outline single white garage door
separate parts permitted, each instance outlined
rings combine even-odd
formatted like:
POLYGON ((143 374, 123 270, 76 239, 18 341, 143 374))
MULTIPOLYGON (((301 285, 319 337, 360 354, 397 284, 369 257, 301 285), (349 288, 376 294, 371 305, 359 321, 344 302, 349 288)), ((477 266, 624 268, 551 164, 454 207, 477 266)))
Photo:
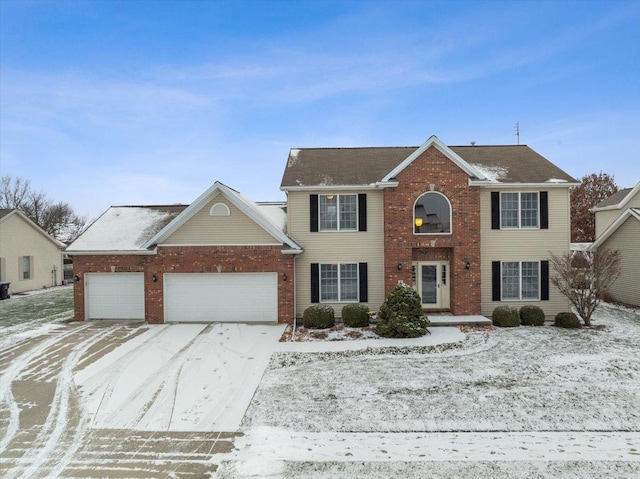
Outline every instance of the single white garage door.
POLYGON ((144 273, 85 273, 85 303, 86 319, 122 319, 145 320, 144 294, 144 273))
POLYGON ((231 273, 209 274, 205 273, 183 274, 164 274, 164 286, 165 322, 278 322, 277 273, 231 273))

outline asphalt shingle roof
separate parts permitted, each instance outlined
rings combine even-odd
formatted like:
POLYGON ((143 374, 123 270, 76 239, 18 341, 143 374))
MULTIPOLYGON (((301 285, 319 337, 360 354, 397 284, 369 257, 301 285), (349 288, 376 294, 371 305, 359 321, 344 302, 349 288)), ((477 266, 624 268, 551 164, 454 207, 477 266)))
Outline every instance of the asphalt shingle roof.
MULTIPOLYGON (((320 148, 291 149, 280 187, 344 185, 368 185, 379 181, 419 147, 407 147, 320 148)), ((451 150, 491 179, 501 183, 542 183, 552 179, 576 182, 572 177, 526 145, 507 145, 503 146, 451 146, 451 150)))
POLYGON ((599 203, 594 208, 599 208, 616 205, 623 201, 626 196, 631 192, 633 188, 627 188, 619 191, 610 196, 599 203))

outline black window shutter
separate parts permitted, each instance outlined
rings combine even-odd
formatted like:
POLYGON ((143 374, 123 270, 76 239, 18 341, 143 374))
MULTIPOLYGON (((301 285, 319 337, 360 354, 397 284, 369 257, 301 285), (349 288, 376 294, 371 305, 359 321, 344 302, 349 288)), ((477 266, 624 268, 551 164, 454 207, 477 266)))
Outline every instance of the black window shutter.
POLYGON ((541 261, 541 300, 549 300, 549 261, 541 261))
POLYGON ((492 301, 501 301, 501 265, 499 261, 492 261, 492 301))
POLYGON ((548 192, 544 191, 539 193, 540 205, 540 229, 548 229, 548 192))
POLYGON ((358 194, 358 231, 367 231, 367 194, 358 194))
POLYGON ((367 263, 359 263, 359 301, 365 303, 363 302, 368 302, 368 276, 367 269, 368 271, 367 263))
POLYGON ((319 263, 311 263, 311 303, 320 303, 320 288, 319 267, 319 263))
POLYGON ((311 194, 310 197, 310 232, 318 232, 318 195, 311 194))
POLYGON ((500 229, 500 192, 491 192, 491 229, 500 229))

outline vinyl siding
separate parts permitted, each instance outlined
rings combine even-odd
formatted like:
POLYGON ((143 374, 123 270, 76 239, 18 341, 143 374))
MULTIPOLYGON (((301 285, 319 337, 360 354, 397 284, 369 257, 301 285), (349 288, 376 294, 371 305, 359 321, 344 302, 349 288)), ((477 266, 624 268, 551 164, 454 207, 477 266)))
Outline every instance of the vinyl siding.
MULTIPOLYGON (((518 307, 527 304, 534 304, 542 307, 546 315, 553 315, 561 311, 569 311, 569 301, 551 284, 549 301, 492 301, 492 261, 537 261, 548 260, 551 251, 556 254, 563 254, 569 251, 570 229, 569 188, 549 188, 544 191, 548 191, 549 229, 541 229, 491 230, 491 191, 543 191, 530 189, 515 190, 511 189, 486 189, 481 190, 481 313, 489 317, 495 307, 501 305, 512 305, 518 307)), ((554 273, 550 265, 550 276, 554 273)))
MULTIPOLYGON (((305 309, 311 305, 311 263, 368 263, 368 292, 369 300, 367 304, 371 310, 377 310, 384 300, 384 252, 383 229, 384 218, 383 207, 383 195, 381 191, 356 191, 338 191, 334 194, 348 194, 367 193, 367 232, 310 232, 309 201, 309 194, 327 194, 327 192, 306 192, 294 191, 288 193, 288 234, 305 250, 295 259, 296 293, 296 316, 301 317, 305 309)), ((347 303, 322 303, 331 305, 334 309, 337 317, 341 316, 342 307, 347 303)))
POLYGON ((162 245, 266 245, 281 244, 278 240, 274 238, 223 196, 219 194, 162 243, 162 245), (210 208, 217 203, 223 203, 229 206, 230 216, 210 216, 210 208))
POLYGON ((0 221, 0 258, 3 258, 3 281, 11 282, 10 289, 10 294, 49 287, 61 284, 63 277, 63 264, 61 248, 59 248, 20 216, 14 214, 0 221), (20 258, 24 256, 32 256, 32 265, 31 269, 32 273, 31 279, 25 280, 21 279, 21 271, 20 258), (53 272, 54 266, 56 270, 55 280, 53 272))
POLYGON ((615 220, 622 213, 628 208, 640 208, 640 192, 638 192, 625 206, 624 210, 619 209, 599 211, 595 213, 596 239, 601 236, 604 232, 615 220))
POLYGON ((622 265, 621 274, 610 289, 612 295, 614 300, 633 305, 640 306, 640 221, 630 215, 626 220, 598 249, 617 249, 621 251, 622 261, 622 265))

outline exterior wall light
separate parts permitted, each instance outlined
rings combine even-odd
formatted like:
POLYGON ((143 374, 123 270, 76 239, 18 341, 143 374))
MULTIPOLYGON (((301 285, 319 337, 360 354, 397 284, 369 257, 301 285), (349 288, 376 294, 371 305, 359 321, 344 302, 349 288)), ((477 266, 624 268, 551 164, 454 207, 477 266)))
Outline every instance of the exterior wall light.
POLYGON ((465 269, 469 270, 471 266, 470 262, 466 262, 465 265, 465 269))
POLYGON ((402 270, 403 266, 402 263, 398 263, 397 267, 399 271, 402 270))
POLYGON ((77 273, 74 277, 75 282, 79 282, 80 280, 79 274, 78 276, 77 273))
POLYGON ((156 274, 153 274, 151 279, 152 279, 153 282, 157 282, 157 278, 156 274))
POLYGON ((285 272, 282 277, 283 281, 285 281, 286 282, 288 278, 287 274, 285 272))
POLYGON ((423 224, 423 219, 421 218, 417 218, 416 217, 415 222, 416 227, 420 228, 423 224))

